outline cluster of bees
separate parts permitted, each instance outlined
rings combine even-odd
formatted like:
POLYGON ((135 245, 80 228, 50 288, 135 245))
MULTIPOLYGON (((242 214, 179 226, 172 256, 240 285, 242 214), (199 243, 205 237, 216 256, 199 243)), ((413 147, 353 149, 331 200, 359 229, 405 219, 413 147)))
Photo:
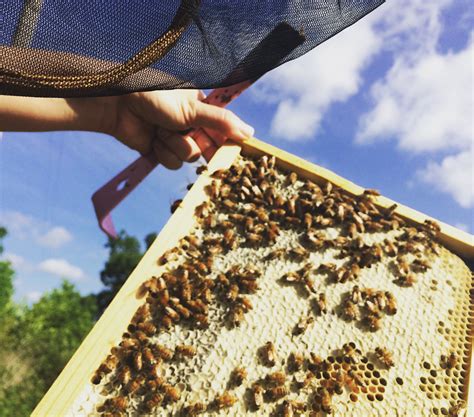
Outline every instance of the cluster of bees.
POLYGON ((343 318, 350 321, 354 320, 366 325, 369 330, 374 331, 381 329, 382 318, 384 314, 393 315, 397 313, 397 304, 396 299, 390 291, 386 291, 376 290, 372 288, 361 288, 357 285, 354 285, 350 293, 346 295, 342 303, 342 314, 343 318))
MULTIPOLYGON (((431 221, 420 227, 410 227, 395 213, 396 205, 385 209, 376 207, 373 200, 378 194, 375 190, 367 190, 360 196, 350 196, 329 182, 321 186, 309 180, 297 183, 298 177, 293 171, 287 174, 285 184, 294 188, 284 196, 275 186, 280 173, 276 170, 274 157, 263 156, 257 160, 250 159, 234 164, 229 170, 219 170, 211 174, 212 182, 206 189, 210 199, 196 208, 195 215, 203 232, 203 237, 191 234, 182 239, 177 246, 164 253, 157 262, 166 268, 166 272, 148 279, 138 291, 146 301, 136 312, 121 340, 91 378, 94 384, 100 384, 106 375, 109 396, 96 410, 108 417, 125 415, 132 399, 142 412, 150 413, 157 408, 177 402, 182 396, 180 389, 165 379, 165 368, 170 362, 189 359, 196 355, 196 347, 183 345, 174 349, 154 343, 152 339, 162 331, 168 331, 178 324, 205 331, 209 326, 209 311, 211 304, 218 303, 226 307, 222 322, 237 327, 252 308, 251 296, 259 290, 258 281, 262 274, 254 266, 232 266, 226 273, 213 274, 214 259, 240 247, 271 247, 284 230, 297 230, 300 241, 293 247, 269 251, 264 260, 268 262, 283 258, 304 265, 281 277, 281 281, 311 295, 317 314, 325 314, 327 310, 325 294, 316 290, 315 277, 327 275, 332 282, 339 283, 357 280, 363 268, 368 268, 388 256, 400 285, 409 286, 415 283, 418 275, 429 268, 428 255, 438 250, 434 240, 440 227, 431 221), (334 264, 315 265, 308 261, 310 252, 337 249, 345 263, 339 267, 334 264), (367 246, 361 235, 368 232, 387 232, 400 229, 396 243, 386 240, 380 243, 367 246), (335 238, 329 238, 323 230, 330 227, 340 228, 341 234, 335 238)), ((354 365, 364 358, 352 343, 343 347, 339 357, 344 365, 337 372, 331 363, 312 353, 309 357, 294 353, 289 360, 288 371, 294 374, 292 386, 301 389, 313 387, 319 374, 329 375, 311 395, 309 405, 286 399, 278 405, 276 413, 288 417, 309 410, 314 417, 320 412, 332 413, 332 396, 342 393, 343 386, 356 393, 364 385, 354 365)), ((355 286, 343 302, 343 317, 348 320, 363 320, 372 331, 380 328, 382 314, 395 314, 398 308, 392 293, 355 286)), ((250 389, 254 409, 259 409, 264 401, 275 401, 286 398, 291 389, 289 376, 282 371, 276 371, 253 383, 250 389)), ((194 416, 206 411, 231 407, 238 398, 227 390, 208 404, 199 403, 184 405, 182 415, 194 416)), ((275 366, 277 352, 270 341, 260 351, 265 366, 275 366)), ((393 366, 390 352, 379 347, 375 355, 386 368, 393 366)), ((294 334, 302 334, 314 321, 313 315, 300 319, 294 330, 294 334)), ((248 375, 244 369, 236 369, 231 378, 232 384, 239 387, 248 375)))
MULTIPOLYGON (((240 386, 245 380, 248 384, 245 397, 248 401, 247 408, 252 411, 260 410, 265 403, 277 403, 271 415, 277 417, 291 417, 309 413, 309 417, 316 417, 321 416, 321 412, 328 414, 334 412, 332 403, 334 395, 341 395, 346 389, 350 392, 356 394, 367 391, 368 384, 358 366, 361 362, 369 363, 367 356, 362 354, 354 343, 347 343, 337 350, 337 354, 324 359, 310 351, 308 355, 292 352, 287 359, 286 364, 282 369, 271 371, 259 379, 252 381, 247 381, 247 371, 241 367, 235 368, 230 377, 231 387, 240 386), (292 393, 307 394, 307 401, 289 399, 292 393)), ((273 343, 269 341, 259 349, 260 360, 266 367, 274 367, 279 362, 277 352, 273 343)), ((374 354, 384 370, 394 366, 392 355, 386 348, 376 347, 374 354)), ((225 406, 231 407, 237 398, 231 392, 227 391, 222 395, 231 400, 226 402, 225 406)))

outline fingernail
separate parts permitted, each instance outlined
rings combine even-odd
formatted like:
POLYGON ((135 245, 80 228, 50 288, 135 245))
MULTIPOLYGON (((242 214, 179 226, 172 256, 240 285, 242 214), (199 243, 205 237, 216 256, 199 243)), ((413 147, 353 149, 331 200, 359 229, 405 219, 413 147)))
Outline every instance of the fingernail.
POLYGON ((249 125, 241 121, 240 121, 238 125, 238 128, 241 134, 242 138, 242 139, 246 139, 252 137, 255 131, 255 129, 249 125))

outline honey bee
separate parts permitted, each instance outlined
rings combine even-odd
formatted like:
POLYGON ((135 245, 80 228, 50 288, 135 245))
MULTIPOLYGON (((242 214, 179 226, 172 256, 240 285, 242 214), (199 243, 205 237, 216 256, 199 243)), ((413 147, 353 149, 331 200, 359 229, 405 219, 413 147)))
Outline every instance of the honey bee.
POLYGON ((215 170, 210 176, 215 179, 221 179, 225 178, 228 174, 227 170, 223 169, 217 169, 219 170, 215 170))
POLYGON ((139 390, 140 388, 143 384, 145 380, 145 379, 141 374, 134 379, 130 380, 128 384, 126 385, 125 390, 128 394, 132 394, 139 390))
POLYGON ((217 225, 217 220, 215 216, 211 214, 206 216, 202 218, 202 224, 205 229, 214 229, 217 225))
POLYGON ((352 369, 348 369, 345 380, 346 385, 347 385, 352 392, 357 392, 359 388, 357 387, 360 386, 364 386, 363 378, 359 375, 360 374, 352 369))
POLYGON ((200 299, 193 299, 195 300, 191 300, 187 301, 187 304, 191 310, 197 313, 206 314, 208 313, 208 306, 200 299))
POLYGON ((293 184, 297 181, 298 177, 296 173, 291 171, 287 177, 287 181, 289 184, 293 184))
POLYGON ((159 381, 164 382, 164 381, 161 376, 162 371, 161 370, 160 365, 162 360, 160 358, 158 362, 157 360, 156 363, 152 364, 151 365, 148 371, 148 375, 154 379, 152 380, 159 381))
POLYGON ((371 316, 372 315, 378 315, 380 314, 380 310, 377 304, 371 300, 367 299, 368 300, 365 300, 364 306, 371 316))
POLYGON ((352 363, 357 364, 359 361, 359 353, 356 348, 354 343, 345 343, 342 348, 343 348, 343 352, 345 357, 349 359, 352 363))
POLYGON ((154 346, 154 349, 157 355, 158 356, 162 359, 166 361, 170 361, 173 357, 173 351, 170 349, 162 345, 158 344, 154 346))
POLYGON ((425 227, 435 235, 439 233, 441 230, 441 228, 439 224, 435 221, 428 219, 427 218, 424 222, 425 227))
POLYGON ((383 364, 388 368, 389 368, 394 366, 394 362, 392 357, 392 353, 387 350, 386 348, 382 347, 378 347, 375 349, 375 353, 379 361, 383 364))
POLYGON ((299 370, 303 367, 304 361, 304 357, 302 354, 298 353, 292 352, 289 357, 289 368, 294 372, 295 372, 299 370))
POLYGON ((282 258, 285 254, 286 253, 286 249, 282 248, 278 249, 276 249, 269 253, 265 258, 267 260, 271 260, 278 259, 282 258))
POLYGON ((193 317, 198 327, 199 328, 204 329, 209 327, 209 321, 208 317, 204 314, 199 314, 195 314, 194 317, 193 317))
POLYGON ((165 288, 160 292, 158 293, 157 298, 158 303, 162 306, 165 307, 168 305, 170 296, 169 297, 169 292, 167 288, 165 288))
POLYGON ((268 366, 274 366, 276 362, 276 350, 274 344, 270 341, 269 341, 261 348, 262 358, 264 363, 268 366))
POLYGON ((285 383, 286 379, 286 374, 282 371, 277 371, 267 375, 265 378, 266 383, 270 385, 277 386, 283 385, 285 383))
POLYGON ((175 310, 179 313, 180 316, 186 319, 190 318, 191 314, 191 312, 190 310, 179 303, 176 303, 174 306, 175 310))
POLYGON ((375 300, 378 306, 382 311, 386 309, 388 300, 387 299, 386 294, 382 291, 377 291, 375 295, 375 300))
POLYGON ((350 301, 355 304, 357 305, 358 304, 362 301, 362 293, 358 285, 355 285, 352 289, 350 297, 350 301))
POLYGON ((151 336, 156 333, 157 330, 155 325, 150 321, 146 321, 148 322, 140 322, 137 327, 138 327, 138 329, 144 332, 147 336, 151 336))
POLYGON ((176 259, 179 249, 176 247, 164 252, 161 256, 158 261, 158 265, 164 265, 169 262, 175 259, 176 259))
POLYGON ((226 294, 226 299, 229 301, 235 301, 237 298, 239 294, 239 286, 235 284, 232 284, 226 294))
POLYGON ((293 407, 289 401, 285 400, 282 404, 281 407, 281 411, 280 415, 283 417, 293 417, 294 415, 293 407))
POLYGON ((148 413, 152 411, 162 403, 164 398, 163 395, 157 393, 153 393, 148 399, 145 399, 145 409, 148 413))
POLYGON ((251 390, 253 402, 256 409, 260 409, 260 408, 263 404, 264 400, 263 396, 264 390, 262 386, 258 383, 254 383, 252 386, 251 390))
POLYGON ((368 196, 380 196, 380 192, 378 190, 372 189, 365 189, 363 193, 363 195, 368 196))
POLYGON ((312 226, 313 222, 313 216, 309 213, 308 212, 304 214, 303 223, 303 224, 306 229, 306 230, 310 230, 312 226))
POLYGON ((161 323, 164 328, 169 329, 172 327, 173 323, 173 322, 170 317, 169 317, 165 315, 161 318, 161 323))
POLYGON ((317 306, 320 314, 325 313, 327 312, 326 297, 324 293, 320 293, 316 301, 317 306))
POLYGON ((208 168, 207 165, 201 165, 196 168, 196 173, 197 175, 201 175, 202 173, 206 172, 208 168))
POLYGON ((277 401, 286 396, 290 393, 287 387, 283 386, 277 386, 275 387, 269 388, 266 392, 266 394, 270 400, 275 401, 277 401))
POLYGON ((296 325, 292 333, 296 335, 304 333, 310 324, 314 323, 314 317, 310 316, 306 316, 306 317, 301 318, 299 322, 296 325))
POLYGON ((126 397, 120 396, 115 396, 117 397, 110 398, 106 400, 104 404, 106 408, 110 409, 114 411, 125 411, 128 405, 128 401, 126 397))
POLYGON ((386 239, 383 241, 384 245, 384 250, 387 255, 391 257, 395 257, 397 255, 398 251, 396 246, 390 240, 386 239))
POLYGON ((371 331, 376 331, 380 329, 381 327, 381 319, 379 316, 373 315, 368 315, 366 318, 367 323, 368 327, 371 331))
POLYGON ((181 199, 177 199, 171 204, 170 209, 171 214, 172 214, 180 207, 183 200, 181 199))
POLYGON ((290 249, 289 254, 291 258, 297 261, 301 261, 309 257, 309 253, 305 248, 300 245, 290 249))
POLYGON ((396 300, 394 296, 391 292, 387 291, 386 290, 385 294, 387 302, 385 310, 386 310, 388 314, 392 315, 397 313, 397 305, 396 300))
MULTIPOLYGON (((302 389, 307 387, 311 384, 315 377, 313 371, 317 371, 314 369, 309 371, 305 373, 307 374, 297 374, 294 378, 295 381, 299 389, 302 389)), ((308 369, 312 368, 312 366, 308 364, 308 369)))
POLYGON ((124 386, 126 386, 129 382, 131 378, 131 372, 129 367, 127 366, 123 366, 117 374, 117 378, 118 382, 124 386))
POLYGON ((249 233, 246 235, 246 239, 247 243, 251 245, 251 246, 255 246, 261 243, 263 239, 264 238, 260 235, 255 233, 249 233))
POLYGON ((222 200, 222 206, 227 209, 232 211, 236 209, 236 203, 230 199, 229 198, 222 200))
POLYGON ((117 356, 113 355, 108 355, 104 362, 101 364, 95 373, 93 377, 91 382, 96 385, 100 383, 104 375, 105 375, 111 372, 116 368, 118 364, 118 360, 117 356))
POLYGON ((175 349, 175 354, 181 355, 187 357, 193 357, 195 356, 197 352, 195 347, 188 345, 177 345, 175 349))
POLYGON ((350 223, 347 230, 349 236, 353 239, 358 235, 358 232, 357 227, 355 223, 350 223))
POLYGON ((326 413, 331 414, 333 410, 332 405, 332 397, 327 388, 322 387, 318 390, 321 400, 321 409, 326 413))
POLYGON ((455 353, 454 352, 450 352, 449 356, 443 355, 441 357, 441 365, 447 369, 450 370, 454 368, 455 368, 458 363, 458 359, 455 353))
POLYGON ((253 307, 252 303, 248 297, 243 296, 239 296, 237 300, 243 307, 245 310, 246 311, 252 310, 253 308, 253 307))
POLYGON ((237 367, 232 371, 231 380, 234 386, 240 386, 246 378, 247 376, 247 372, 245 368, 241 367, 237 367))
POLYGON ((164 385, 165 381, 163 377, 161 376, 152 376, 156 374, 150 374, 149 373, 149 377, 152 377, 146 381, 146 385, 149 391, 155 391, 162 387, 164 385))
POLYGON ((409 272, 408 274, 400 276, 399 281, 399 282, 402 286, 409 287, 413 286, 417 281, 417 277, 416 276, 413 272, 409 272))
POLYGON ((206 410, 206 408, 205 404, 201 402, 197 402, 197 403, 192 404, 183 408, 181 415, 184 417, 193 417, 198 415, 202 413, 206 410))
POLYGON ((461 410, 462 410, 468 407, 465 401, 459 401, 459 402, 451 407, 448 412, 448 417, 460 417, 461 415, 461 410))
POLYGON ((133 365, 136 371, 140 371, 142 368, 143 364, 142 359, 142 355, 141 351, 138 351, 133 354, 133 365))
POLYGON ((165 396, 169 401, 176 402, 180 399, 181 395, 181 391, 178 387, 170 385, 171 384, 164 384, 162 387, 163 393, 164 391, 165 396))
POLYGON ((310 358, 308 364, 308 369, 309 369, 313 372, 319 371, 322 367, 324 367, 325 362, 320 356, 313 352, 310 352, 310 358))
POLYGON ((237 327, 241 324, 244 318, 245 311, 244 310, 241 306, 236 306, 231 310, 230 315, 230 320, 233 326, 237 327))
POLYGON ((232 407, 237 401, 237 398, 233 395, 227 391, 223 391, 225 392, 221 395, 219 395, 215 398, 214 403, 215 407, 219 410, 226 408, 232 407))
POLYGON ((164 310, 165 314, 169 317, 170 317, 172 321, 177 322, 179 321, 181 317, 180 316, 174 309, 169 306, 166 306, 164 310))
POLYGON ((213 199, 218 197, 219 195, 219 190, 220 192, 219 186, 216 181, 212 181, 211 184, 207 185, 205 188, 207 194, 213 199))

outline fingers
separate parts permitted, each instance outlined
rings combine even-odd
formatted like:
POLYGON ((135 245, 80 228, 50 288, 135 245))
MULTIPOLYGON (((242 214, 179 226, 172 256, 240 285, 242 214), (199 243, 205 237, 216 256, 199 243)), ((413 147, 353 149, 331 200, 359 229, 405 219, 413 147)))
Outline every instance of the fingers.
POLYGON ((167 168, 172 170, 176 170, 180 168, 183 164, 182 160, 179 159, 174 152, 169 149, 163 142, 159 140, 155 140, 153 144, 153 149, 159 162, 167 168))
POLYGON ((181 135, 177 133, 168 131, 164 129, 157 129, 154 142, 154 148, 153 148, 158 160, 166 167, 170 169, 177 169, 181 167, 184 162, 192 162, 198 159, 201 154, 201 149, 194 139, 189 136, 181 135))
POLYGON ((193 108, 190 116, 192 120, 188 121, 190 126, 201 127, 208 128, 218 132, 225 137, 231 138, 237 140, 244 140, 252 136, 254 132, 253 128, 245 123, 229 110, 197 101, 194 101, 192 108, 193 108))
POLYGON ((205 131, 199 130, 194 136, 194 138, 201 151, 202 154, 206 161, 209 161, 216 151, 217 151, 218 147, 214 141, 209 137, 205 131))

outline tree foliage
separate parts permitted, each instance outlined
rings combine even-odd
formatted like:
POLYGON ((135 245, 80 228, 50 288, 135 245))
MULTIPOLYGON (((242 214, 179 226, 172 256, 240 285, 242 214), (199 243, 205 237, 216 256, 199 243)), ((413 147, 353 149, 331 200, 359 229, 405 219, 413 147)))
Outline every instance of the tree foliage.
MULTIPOLYGON (((93 325, 97 314, 95 295, 83 296, 68 282, 64 281, 61 287, 43 295, 39 301, 31 306, 14 303, 11 298, 13 294, 13 270, 8 262, 0 262, 0 417, 17 417, 28 416, 58 375, 93 325)), ((0 227, 0 236, 5 236, 6 231, 0 227)))
MULTIPOLYGON (((82 296, 73 285, 66 281, 58 288, 44 294, 39 301, 30 306, 13 302, 12 298, 14 290, 13 282, 14 272, 9 262, 0 262, 0 417, 17 417, 28 416, 53 382, 94 324, 95 320, 110 302, 143 256, 139 240, 122 231, 117 240, 109 240, 106 245, 109 250, 109 256, 100 275, 101 280, 106 288, 98 296, 94 295, 82 296)), ((156 233, 151 233, 144 238, 146 249, 151 245, 156 237, 156 233)), ((3 251, 2 238, 6 236, 6 230, 0 226, 0 255, 3 251)))
MULTIPOLYGON (((99 312, 102 313, 112 300, 133 270, 136 267, 143 255, 138 239, 132 236, 129 236, 126 232, 122 230, 117 239, 109 239, 105 247, 109 249, 109 257, 106 262, 103 269, 100 274, 101 280, 106 289, 98 294, 98 300, 99 312)), ((156 233, 151 233, 146 236, 144 240, 146 248, 150 247, 156 237, 156 233)))

